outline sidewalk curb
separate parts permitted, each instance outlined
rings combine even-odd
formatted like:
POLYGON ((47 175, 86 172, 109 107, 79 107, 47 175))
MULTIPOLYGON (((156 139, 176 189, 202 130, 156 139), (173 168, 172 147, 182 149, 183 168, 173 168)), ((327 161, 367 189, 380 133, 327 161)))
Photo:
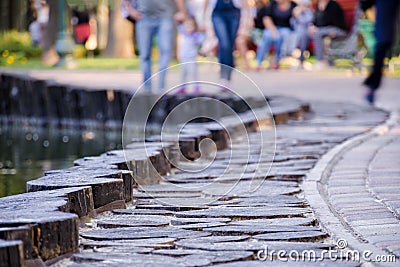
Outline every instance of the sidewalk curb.
MULTIPOLYGON (((343 143, 336 146, 323 156, 309 173, 304 181, 301 185, 306 200, 312 208, 322 227, 332 236, 335 241, 342 239, 348 242, 348 247, 361 253, 360 262, 361 266, 380 266, 380 264, 369 262, 362 258, 362 252, 369 251, 376 255, 389 255, 387 252, 376 247, 357 238, 349 225, 345 223, 329 202, 327 195, 327 182, 332 169, 345 153, 355 147, 377 136, 385 134, 398 122, 400 118, 398 112, 391 112, 389 118, 382 124, 377 126, 365 133, 363 133, 351 138, 343 143)), ((385 266, 395 266, 395 264, 385 264, 385 266)))

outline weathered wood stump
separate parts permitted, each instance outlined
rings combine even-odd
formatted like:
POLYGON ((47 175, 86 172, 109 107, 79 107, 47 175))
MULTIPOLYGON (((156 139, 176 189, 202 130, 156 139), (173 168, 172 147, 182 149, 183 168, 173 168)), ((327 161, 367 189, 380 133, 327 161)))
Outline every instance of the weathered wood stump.
POLYGON ((2 266, 15 267, 19 267, 24 265, 23 248, 22 242, 20 241, 10 241, 0 240, 0 265, 2 266))

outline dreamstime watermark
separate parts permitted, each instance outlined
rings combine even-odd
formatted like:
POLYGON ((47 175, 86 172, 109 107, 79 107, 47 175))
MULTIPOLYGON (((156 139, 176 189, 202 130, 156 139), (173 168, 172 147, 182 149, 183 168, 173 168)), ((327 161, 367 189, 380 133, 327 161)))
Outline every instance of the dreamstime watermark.
POLYGON ((264 249, 257 252, 257 259, 261 261, 300 262, 343 261, 348 261, 360 263, 365 262, 393 263, 397 260, 395 255, 374 255, 372 251, 368 250, 361 251, 349 249, 346 239, 340 239, 336 242, 336 246, 320 250, 311 249, 297 250, 286 250, 282 249, 278 250, 271 249, 266 245, 264 249))

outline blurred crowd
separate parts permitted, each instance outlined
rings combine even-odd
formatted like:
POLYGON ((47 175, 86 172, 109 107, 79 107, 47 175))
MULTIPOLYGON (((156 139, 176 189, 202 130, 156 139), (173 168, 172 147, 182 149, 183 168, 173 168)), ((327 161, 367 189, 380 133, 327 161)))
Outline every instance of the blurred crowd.
MULTIPOLYGON (((304 68, 305 60, 311 53, 316 58, 315 63, 311 66, 307 62, 307 69, 322 69, 329 65, 327 50, 329 46, 328 40, 345 40, 352 32, 358 34, 358 29, 354 29, 359 13, 358 0, 192 0, 120 0, 119 10, 120 16, 133 24, 135 45, 138 51, 143 79, 149 92, 154 87, 149 80, 152 74, 153 52, 154 39, 157 46, 157 64, 159 71, 166 69, 175 54, 180 63, 185 63, 182 68, 182 82, 189 80, 196 80, 197 74, 196 60, 200 56, 216 56, 221 64, 220 76, 222 84, 229 88, 232 69, 238 65, 243 70, 278 69, 282 67, 282 60, 290 57, 293 67, 304 68), (178 46, 175 42, 177 36, 178 46)), ((75 42, 92 48, 96 47, 96 21, 95 12, 74 9, 72 15, 75 42)), ((35 45, 40 45, 41 30, 48 19, 48 9, 45 1, 36 1, 38 5, 38 12, 29 28, 35 45)), ((158 90, 164 90, 164 71, 157 86, 158 90)), ((183 87, 178 92, 185 93, 187 88, 183 87)), ((198 87, 194 86, 194 91, 198 92, 198 87)), ((370 10, 363 14, 371 14, 370 10)))
MULTIPOLYGON (((266 67, 279 70, 282 58, 289 56, 298 58, 298 67, 302 69, 307 49, 311 50, 316 58, 315 68, 322 68, 328 65, 325 40, 327 36, 332 39, 345 38, 351 29, 352 25, 348 25, 343 8, 337 1, 329 0, 318 0, 313 2, 309 0, 211 0, 163 1, 151 0, 147 1, 135 0, 123 0, 123 6, 124 16, 135 24, 140 59, 145 82, 151 75, 150 63, 151 59, 150 49, 153 36, 157 36, 160 56, 159 61, 160 70, 165 69, 171 56, 173 28, 173 19, 177 23, 181 40, 178 50, 178 59, 183 63, 194 62, 198 54, 203 55, 216 54, 221 65, 220 75, 222 84, 228 85, 231 79, 231 72, 237 58, 244 70, 254 69, 259 71, 266 67), (255 63, 251 62, 248 51, 255 51, 255 63), (171 8, 174 4, 177 8, 175 15, 171 8)), ((186 64, 183 73, 183 81, 189 74, 194 79, 196 70, 195 63, 186 64)), ((354 10, 357 5, 357 1, 347 1, 353 2, 354 10)), ((163 89, 162 79, 158 89, 163 89)))

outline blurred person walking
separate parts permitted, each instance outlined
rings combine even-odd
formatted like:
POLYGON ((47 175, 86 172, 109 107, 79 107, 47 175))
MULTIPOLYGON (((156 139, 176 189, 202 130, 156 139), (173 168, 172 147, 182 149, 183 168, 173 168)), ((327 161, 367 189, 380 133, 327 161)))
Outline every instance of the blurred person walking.
POLYGON ((204 4, 203 17, 203 25, 205 21, 205 16, 207 8, 210 8, 212 12, 211 16, 214 30, 218 40, 218 61, 221 65, 220 73, 221 83, 225 86, 229 85, 231 78, 232 69, 235 65, 233 55, 237 33, 239 26, 241 14, 241 8, 248 4, 246 0, 206 0, 204 4))
POLYGON ((182 87, 178 90, 177 94, 184 94, 189 87, 194 87, 194 94, 200 93, 199 84, 196 83, 192 84, 190 83, 198 81, 197 68, 197 62, 198 52, 200 47, 205 40, 205 36, 204 32, 199 31, 199 28, 194 17, 189 17, 186 21, 178 26, 178 30, 181 36, 178 52, 178 58, 180 63, 182 63, 180 66, 182 73, 182 87))
POLYGON ((363 0, 361 3, 361 8, 365 10, 375 4, 376 12, 375 34, 376 41, 374 53, 374 63, 370 73, 363 83, 367 88, 366 99, 369 104, 374 104, 376 91, 377 91, 381 84, 384 64, 384 59, 392 45, 395 39, 396 25, 396 21, 398 21, 400 0, 363 0))
POLYGON ((174 18, 178 21, 183 21, 186 17, 186 12, 184 0, 136 0, 136 6, 130 9, 130 18, 136 21, 136 37, 139 51, 140 67, 143 74, 144 87, 147 92, 152 92, 152 86, 150 78, 152 74, 152 49, 154 37, 157 37, 157 44, 159 52, 158 69, 160 72, 157 90, 162 91, 165 89, 166 70, 164 71, 169 65, 172 55, 174 31, 174 18), (178 11, 176 13, 175 11, 177 7, 178 11))

